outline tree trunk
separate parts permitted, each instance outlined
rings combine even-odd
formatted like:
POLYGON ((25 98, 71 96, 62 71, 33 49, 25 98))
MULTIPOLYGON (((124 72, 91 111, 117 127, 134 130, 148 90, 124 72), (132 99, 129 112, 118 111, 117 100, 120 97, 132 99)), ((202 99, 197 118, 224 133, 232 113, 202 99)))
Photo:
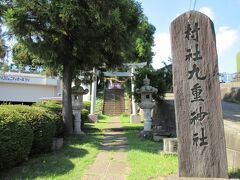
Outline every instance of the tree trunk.
POLYGON ((71 93, 72 75, 72 70, 71 65, 67 63, 68 64, 64 64, 63 71, 63 114, 64 130, 64 134, 67 135, 72 134, 73 132, 72 114, 72 104, 71 93))

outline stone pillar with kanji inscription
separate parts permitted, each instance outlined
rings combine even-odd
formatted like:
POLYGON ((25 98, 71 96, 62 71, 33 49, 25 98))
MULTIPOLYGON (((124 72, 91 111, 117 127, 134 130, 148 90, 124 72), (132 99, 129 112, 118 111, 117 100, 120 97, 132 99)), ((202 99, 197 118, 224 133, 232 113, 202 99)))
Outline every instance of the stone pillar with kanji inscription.
POLYGON ((205 15, 196 11, 189 11, 179 16, 172 22, 170 27, 173 64, 173 79, 175 99, 175 110, 178 141, 179 173, 179 177, 205 177, 224 178, 228 177, 227 170, 227 163, 223 121, 218 70, 218 60, 216 48, 216 40, 213 22, 205 15))

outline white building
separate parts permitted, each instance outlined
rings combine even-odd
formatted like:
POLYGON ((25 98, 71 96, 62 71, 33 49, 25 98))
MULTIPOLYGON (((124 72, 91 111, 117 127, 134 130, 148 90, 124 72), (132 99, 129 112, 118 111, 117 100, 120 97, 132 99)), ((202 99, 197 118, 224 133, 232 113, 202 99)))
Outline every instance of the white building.
MULTIPOLYGON (((62 82, 59 78, 53 77, 48 77, 37 74, 22 73, 10 72, 6 72, 4 73, 0 73, 0 102, 16 102, 31 103, 36 102, 43 98, 44 99, 55 99, 57 96, 57 99, 61 99, 62 91, 62 82)), ((83 100, 85 101, 89 101, 90 100, 89 95, 91 93, 87 93, 89 94, 83 96, 83 100)), ((87 88, 90 90, 90 86, 84 86, 83 84, 84 89, 87 88)))
POLYGON ((1 73, 0 76, 0 101, 5 102, 35 102, 39 101, 39 98, 48 97, 53 97, 60 96, 62 93, 61 82, 59 79, 42 76, 38 74, 17 73, 11 72, 7 72, 5 73, 1 73))

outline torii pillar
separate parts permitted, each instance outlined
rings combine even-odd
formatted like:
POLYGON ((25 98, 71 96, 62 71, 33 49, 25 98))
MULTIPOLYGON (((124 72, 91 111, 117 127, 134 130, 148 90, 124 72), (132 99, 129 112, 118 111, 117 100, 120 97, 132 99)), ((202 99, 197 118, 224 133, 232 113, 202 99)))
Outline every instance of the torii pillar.
POLYGON ((97 78, 96 69, 94 66, 93 71, 93 80, 91 90, 91 103, 90 114, 88 116, 90 121, 96 123, 97 121, 97 115, 95 111, 96 111, 96 99, 97 83, 97 78))
POLYGON ((144 67, 147 63, 145 62, 141 63, 133 64, 127 64, 125 65, 131 68, 131 84, 132 100, 132 113, 130 117, 130 123, 139 123, 141 122, 140 117, 137 112, 137 105, 135 101, 135 98, 133 93, 134 93, 135 84, 134 83, 134 77, 135 69, 138 68, 144 67))
POLYGON ((130 123, 140 123, 140 117, 137 112, 137 105, 135 101, 135 98, 133 93, 134 93, 135 84, 134 83, 134 79, 135 67, 131 67, 131 75, 132 73, 131 80, 131 89, 132 95, 131 97, 132 101, 131 105, 132 103, 132 113, 130 117, 130 123))

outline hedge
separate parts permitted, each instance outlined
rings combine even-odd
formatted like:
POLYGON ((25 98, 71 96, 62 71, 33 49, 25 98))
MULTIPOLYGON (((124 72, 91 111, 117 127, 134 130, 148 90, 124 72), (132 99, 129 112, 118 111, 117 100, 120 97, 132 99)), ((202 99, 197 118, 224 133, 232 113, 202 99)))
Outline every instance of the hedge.
POLYGON ((81 112, 81 128, 84 129, 84 123, 87 122, 88 122, 89 118, 88 120, 89 110, 85 109, 82 109, 81 112))
POLYGON ((7 105, 7 107, 15 112, 17 112, 21 114, 23 118, 23 121, 27 122, 31 127, 33 132, 33 141, 31 150, 31 154, 38 154, 44 152, 49 152, 51 149, 52 142, 52 138, 54 137, 56 129, 55 121, 54 120, 55 118, 53 114, 49 114, 44 108, 27 106, 23 105, 7 105))
POLYGON ((57 102, 57 101, 52 100, 48 100, 46 101, 42 101, 35 104, 34 106, 39 107, 41 107, 45 109, 50 113, 48 114, 53 116, 51 117, 54 121, 56 126, 56 132, 54 136, 55 137, 63 137, 64 132, 64 127, 62 113, 62 105, 57 102))
POLYGON ((90 111, 91 103, 90 101, 83 101, 84 109, 88 109, 86 110, 90 111))
POLYGON ((8 168, 13 166, 25 160, 28 156, 30 152, 32 146, 33 136, 33 131, 29 124, 25 121, 23 121, 24 117, 18 112, 15 110, 11 109, 7 107, 0 106, 0 169, 8 168))

